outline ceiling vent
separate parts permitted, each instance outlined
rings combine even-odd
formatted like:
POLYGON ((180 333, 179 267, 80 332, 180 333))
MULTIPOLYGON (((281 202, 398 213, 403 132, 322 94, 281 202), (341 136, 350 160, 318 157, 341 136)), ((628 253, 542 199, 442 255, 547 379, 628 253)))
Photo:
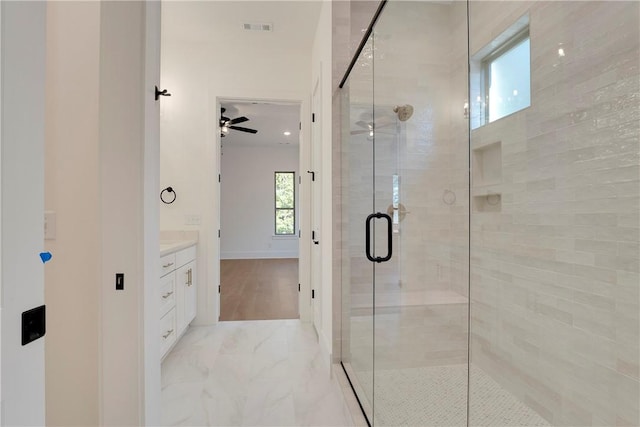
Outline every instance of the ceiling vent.
POLYGON ((271 32, 273 27, 273 25, 269 23, 244 23, 243 26, 244 30, 251 31, 264 31, 271 32))

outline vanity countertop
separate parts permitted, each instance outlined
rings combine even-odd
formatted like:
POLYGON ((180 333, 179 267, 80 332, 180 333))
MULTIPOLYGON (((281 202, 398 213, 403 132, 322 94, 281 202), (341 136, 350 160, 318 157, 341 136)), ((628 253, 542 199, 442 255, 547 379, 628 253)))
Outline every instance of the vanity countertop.
POLYGON ((188 239, 184 240, 160 240, 160 255, 161 257, 166 255, 189 247, 197 244, 197 240, 193 239, 188 239))

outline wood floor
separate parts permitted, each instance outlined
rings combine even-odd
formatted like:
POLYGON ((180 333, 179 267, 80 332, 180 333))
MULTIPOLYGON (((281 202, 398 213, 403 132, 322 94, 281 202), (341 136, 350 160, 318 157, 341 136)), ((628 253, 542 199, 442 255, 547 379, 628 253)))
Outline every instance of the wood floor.
POLYGON ((221 291, 220 300, 221 308, 220 321, 237 320, 257 320, 290 319, 299 317, 298 302, 298 259, 243 259, 241 260, 221 260, 221 291))

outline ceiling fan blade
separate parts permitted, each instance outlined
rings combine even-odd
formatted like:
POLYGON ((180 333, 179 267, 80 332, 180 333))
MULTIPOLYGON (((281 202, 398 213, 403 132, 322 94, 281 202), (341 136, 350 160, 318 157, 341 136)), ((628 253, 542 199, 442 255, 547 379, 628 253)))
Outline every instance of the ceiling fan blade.
POLYGON ((229 129, 232 129, 244 132, 253 133, 251 134, 255 134, 259 131, 252 129, 236 126, 229 126, 229 129))
POLYGON ((350 132, 351 135, 368 134, 372 131, 366 130, 354 130, 350 132))
POLYGON ((372 129, 372 124, 361 120, 356 122, 355 123, 355 124, 366 129, 372 129))
POLYGON ((236 124, 245 122, 250 120, 247 117, 243 116, 236 118, 230 120, 229 123, 230 125, 234 125, 236 124))

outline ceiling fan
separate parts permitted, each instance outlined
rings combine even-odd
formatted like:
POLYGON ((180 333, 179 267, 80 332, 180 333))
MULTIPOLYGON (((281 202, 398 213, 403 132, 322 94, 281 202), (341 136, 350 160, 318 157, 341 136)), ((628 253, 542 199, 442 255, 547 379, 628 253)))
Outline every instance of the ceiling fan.
POLYGON ((375 122, 373 120, 367 122, 363 120, 360 120, 354 123, 361 129, 356 129, 351 131, 351 135, 366 134, 371 137, 373 136, 375 130, 378 129, 390 126, 394 122, 391 118, 383 116, 375 122))
POLYGON ((244 132, 256 134, 258 130, 237 126, 234 125, 245 122, 250 120, 247 117, 243 116, 232 119, 224 116, 226 108, 222 107, 221 110, 221 115, 219 125, 221 133, 221 137, 225 137, 226 135, 231 129, 244 132))

